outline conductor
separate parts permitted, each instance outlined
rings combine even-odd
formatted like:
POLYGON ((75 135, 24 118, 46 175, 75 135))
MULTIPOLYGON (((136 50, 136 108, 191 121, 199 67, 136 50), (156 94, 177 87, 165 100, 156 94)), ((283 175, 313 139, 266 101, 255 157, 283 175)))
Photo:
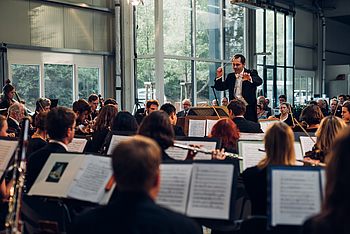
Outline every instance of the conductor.
POLYGON ((222 79, 223 72, 222 67, 219 67, 216 72, 216 77, 215 81, 214 88, 219 91, 229 90, 229 100, 238 99, 244 102, 246 106, 246 112, 244 116, 247 119, 252 121, 257 122, 256 106, 257 104, 256 92, 256 88, 262 84, 262 80, 259 76, 257 70, 249 70, 245 68, 245 57, 240 54, 235 54, 232 59, 232 66, 234 73, 229 73, 224 81, 222 79))

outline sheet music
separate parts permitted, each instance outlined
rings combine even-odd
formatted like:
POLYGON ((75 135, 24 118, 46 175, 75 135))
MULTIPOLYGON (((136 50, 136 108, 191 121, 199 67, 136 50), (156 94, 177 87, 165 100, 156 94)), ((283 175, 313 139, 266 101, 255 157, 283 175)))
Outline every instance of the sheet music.
POLYGON ((206 120, 197 120, 189 119, 189 125, 188 136, 191 137, 203 137, 205 136, 206 126, 206 120))
POLYGON ((204 136, 208 136, 210 134, 213 127, 218 121, 219 120, 215 120, 207 119, 206 128, 206 135, 204 136))
POLYGON ((280 225, 302 225, 307 218, 319 212, 321 205, 319 171, 295 170, 276 170, 278 169, 272 171, 272 208, 271 206, 272 213, 271 222, 272 226, 280 225))
POLYGON ((186 211, 187 199, 189 191, 190 177, 191 179, 192 164, 163 164, 160 166, 161 178, 160 191, 157 198, 156 203, 180 213, 185 214, 186 211))
POLYGON ((107 154, 107 155, 111 155, 115 147, 122 141, 127 139, 131 137, 131 136, 115 135, 113 135, 111 139, 107 154))
POLYGON ((300 142, 294 142, 294 146, 295 154, 297 160, 300 159, 298 160, 303 160, 303 154, 300 142))
POLYGON ((321 168, 320 171, 321 187, 322 195, 323 199, 325 196, 326 180, 326 173, 325 169, 321 168))
POLYGON ((255 166, 265 157, 266 153, 258 150, 260 149, 264 149, 265 147, 263 142, 261 141, 240 141, 239 144, 239 153, 242 158, 243 156, 243 170, 247 169, 246 168, 255 166))
POLYGON ((11 158, 15 151, 18 144, 18 141, 14 141, 0 140, 0 178, 8 166, 9 160, 10 162, 11 158))
POLYGON ((306 152, 311 151, 315 143, 314 142, 316 142, 316 137, 311 137, 312 138, 311 140, 310 137, 309 137, 305 136, 301 136, 299 137, 300 141, 302 150, 303 157, 304 156, 306 152), (312 140, 312 139, 314 140, 313 142, 312 140))
POLYGON ((262 120, 264 121, 259 121, 261 128, 264 133, 267 131, 268 127, 274 123, 279 122, 279 120, 262 120))
POLYGON ((234 166, 231 164, 193 164, 190 191, 189 202, 187 210, 187 215, 194 217, 221 219, 229 219, 230 204, 232 187, 234 166))
POLYGON ((82 165, 77 175, 73 181, 68 191, 67 196, 73 198, 81 200, 93 202, 98 203, 101 199, 105 192, 105 186, 113 174, 111 164, 111 158, 109 157, 90 156, 86 155, 85 160, 82 165))
POLYGON ((265 133, 240 133, 240 137, 239 140, 253 140, 262 141, 264 139, 265 133))
POLYGON ((81 153, 83 152, 85 147, 87 143, 87 140, 82 138, 73 138, 72 142, 67 145, 68 148, 68 152, 76 152, 81 153))

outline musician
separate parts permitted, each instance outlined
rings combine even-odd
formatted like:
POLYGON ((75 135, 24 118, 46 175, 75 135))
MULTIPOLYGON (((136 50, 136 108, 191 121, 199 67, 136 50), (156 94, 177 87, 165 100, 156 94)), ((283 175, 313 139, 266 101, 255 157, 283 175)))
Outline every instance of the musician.
POLYGON ((161 150, 156 142, 146 137, 138 136, 132 138, 122 142, 116 146, 112 156, 112 162, 114 174, 116 180, 118 193, 116 199, 106 206, 95 209, 77 218, 74 223, 71 233, 83 233, 87 234, 92 233, 138 233, 149 234, 154 233, 171 234, 196 234, 202 233, 201 228, 194 222, 190 219, 186 217, 159 206, 155 203, 160 187, 160 176, 161 150))
POLYGON ((331 233, 342 234, 346 234, 350 233, 350 226, 348 225, 350 201, 349 199, 350 195, 349 177, 350 179, 350 159, 349 155, 350 149, 350 129, 347 128, 342 131, 340 135, 334 143, 330 155, 330 159, 327 164, 326 173, 326 188, 324 201, 320 213, 306 221, 303 226, 303 234, 326 234, 331 233))
POLYGON ((274 117, 272 116, 270 119, 276 118, 290 126, 294 126, 291 113, 291 105, 289 103, 285 102, 284 102, 280 104, 279 108, 280 110, 280 114, 279 114, 274 117))
POLYGON ((46 127, 47 113, 49 112, 41 112, 36 115, 35 120, 36 131, 34 133, 28 141, 27 150, 27 152, 26 152, 28 156, 32 153, 42 148, 47 145, 47 134, 46 127))
POLYGON ((118 112, 113 121, 112 127, 112 131, 120 131, 136 133, 138 126, 137 122, 135 118, 130 112, 126 111, 122 111, 118 112))
POLYGON ((209 137, 214 138, 220 138, 222 143, 221 147, 225 149, 226 152, 234 153, 238 153, 238 148, 237 144, 240 136, 240 133, 238 128, 234 122, 231 119, 225 118, 218 120, 214 126, 213 126, 211 131, 209 135, 209 137))
POLYGON ((184 99, 182 102, 182 104, 183 110, 179 111, 176 115, 178 116, 176 117, 186 117, 188 115, 189 109, 190 109, 192 104, 191 103, 190 99, 184 99))
POLYGON ((342 109, 340 105, 338 105, 338 100, 334 98, 330 101, 330 113, 331 111, 330 115, 334 115, 340 118, 342 118, 341 113, 341 109, 342 109))
POLYGON ((63 107, 59 107, 53 109, 48 112, 46 122, 47 132, 50 137, 49 144, 33 153, 29 157, 27 165, 27 174, 26 181, 28 192, 36 179, 51 153, 58 153, 67 152, 67 145, 71 142, 74 137, 75 131, 75 116, 74 112, 67 108, 63 107))
POLYGON ((321 110, 318 106, 314 104, 310 104, 303 109, 300 116, 300 121, 306 125, 306 131, 311 132, 316 132, 322 119, 324 118, 323 114, 321 110))
POLYGON ((344 121, 349 125, 350 123, 350 101, 345 101, 342 106, 342 110, 341 114, 344 121))
MULTIPOLYGON (((1 95, 0 109, 8 109, 12 104, 16 102, 14 99, 14 98, 16 91, 14 86, 10 84, 10 80, 7 80, 5 85, 2 90, 3 92, 2 97, 1 95)), ((2 114, 6 116, 7 114, 7 110, 3 110, 5 111, 1 111, 1 115, 2 114)))
POLYGON ((104 102, 104 106, 109 105, 114 105, 117 109, 118 111, 119 106, 118 108, 118 104, 116 100, 112 98, 107 98, 104 102))
POLYGON ((161 110, 165 111, 169 116, 169 118, 170 122, 173 127, 175 136, 185 136, 185 134, 182 128, 182 127, 176 125, 177 119, 176 110, 175 106, 170 103, 166 103, 162 105, 160 109, 161 110))
POLYGON ((91 127, 89 124, 88 117, 91 111, 90 105, 89 105, 87 101, 83 99, 79 99, 73 103, 73 110, 77 117, 76 118, 76 134, 79 135, 83 135, 90 134, 92 125, 91 127))
POLYGON ((282 122, 276 122, 268 129, 264 138, 264 143, 266 154, 264 158, 259 162, 257 166, 252 167, 248 168, 244 171, 242 175, 246 190, 249 196, 252 203, 252 215, 266 215, 267 201, 267 167, 270 165, 295 165, 296 157, 295 159, 294 140, 294 135, 290 127, 286 124, 282 122))
POLYGON ((219 91, 229 90, 229 99, 232 100, 235 98, 240 99, 246 104, 246 112, 244 116, 248 120, 252 121, 257 122, 256 109, 256 90, 258 85, 259 87, 262 83, 262 80, 259 76, 257 70, 249 70, 245 68, 245 57, 240 54, 235 54, 232 59, 232 67, 235 73, 229 73, 224 81, 222 81, 222 77, 223 73, 222 67, 217 68, 215 83, 214 88, 219 91))
POLYGON ((319 127, 314 135, 317 137, 316 142, 311 151, 306 152, 304 159, 311 162, 316 164, 320 162, 325 164, 327 155, 332 151, 333 143, 336 137, 341 130, 346 127, 346 123, 341 119, 335 116, 330 115, 322 119, 319 127))
POLYGON ((136 121, 137 119, 138 124, 142 124, 141 123, 144 117, 148 115, 154 111, 158 110, 159 106, 159 102, 157 100, 151 99, 146 101, 146 107, 142 113, 136 113, 135 115, 136 121))
POLYGON ((92 121, 97 117, 98 113, 99 98, 98 95, 94 94, 91 94, 88 98, 88 102, 90 106, 91 110, 89 117, 88 115, 88 120, 91 121, 92 121))
POLYGON ((46 112, 50 111, 51 105, 51 100, 47 98, 38 98, 36 101, 36 107, 34 115, 32 116, 33 122, 32 124, 35 128, 36 126, 36 122, 35 120, 38 113, 42 112, 46 112))
POLYGON ((24 109, 23 104, 16 102, 11 105, 8 110, 8 115, 7 119, 8 127, 8 133, 14 133, 16 137, 18 137, 21 129, 20 124, 24 116, 24 109))
POLYGON ((237 126, 240 131, 240 132, 253 133, 262 133, 262 131, 259 123, 258 123, 245 119, 244 115, 246 111, 246 106, 243 101, 242 101, 238 99, 235 99, 231 101, 227 107, 229 111, 229 115, 230 117, 237 126))

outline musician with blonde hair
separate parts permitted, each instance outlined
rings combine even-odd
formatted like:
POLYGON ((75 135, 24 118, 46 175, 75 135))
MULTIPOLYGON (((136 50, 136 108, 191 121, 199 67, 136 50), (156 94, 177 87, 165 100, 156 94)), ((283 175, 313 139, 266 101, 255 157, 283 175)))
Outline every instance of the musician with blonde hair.
POLYGON ((267 167, 270 165, 295 165, 296 160, 294 146, 294 135, 290 127, 286 124, 282 122, 275 122, 267 131, 264 140, 266 155, 256 166, 248 168, 242 174, 244 183, 249 197, 252 203, 252 215, 266 215, 267 199, 267 167))

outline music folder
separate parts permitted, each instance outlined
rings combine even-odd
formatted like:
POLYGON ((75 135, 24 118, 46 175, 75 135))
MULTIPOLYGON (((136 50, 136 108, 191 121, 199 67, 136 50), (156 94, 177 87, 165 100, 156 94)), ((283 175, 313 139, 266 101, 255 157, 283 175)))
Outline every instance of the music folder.
POLYGON ((161 173, 161 178, 160 191, 156 203, 160 205, 194 218, 222 220, 234 220, 236 188, 238 173, 238 164, 236 159, 231 161, 197 161, 191 163, 187 161, 183 162, 163 162, 160 169, 161 173))
POLYGON ((320 210, 323 197, 324 175, 323 169, 319 167, 287 166, 270 166, 268 169, 268 222, 270 226, 286 225, 289 226, 301 226, 307 218, 317 214, 320 210))
POLYGON ((71 198, 94 203, 107 204, 116 184, 106 191, 106 186, 113 175, 110 157, 101 156, 89 154, 89 155, 70 153, 55 153, 50 155, 39 175, 27 195, 45 196, 63 198, 71 198))
POLYGON ((7 169, 12 157, 14 154, 18 144, 18 141, 14 140, 0 139, 0 182, 1 182, 6 170, 7 169))

